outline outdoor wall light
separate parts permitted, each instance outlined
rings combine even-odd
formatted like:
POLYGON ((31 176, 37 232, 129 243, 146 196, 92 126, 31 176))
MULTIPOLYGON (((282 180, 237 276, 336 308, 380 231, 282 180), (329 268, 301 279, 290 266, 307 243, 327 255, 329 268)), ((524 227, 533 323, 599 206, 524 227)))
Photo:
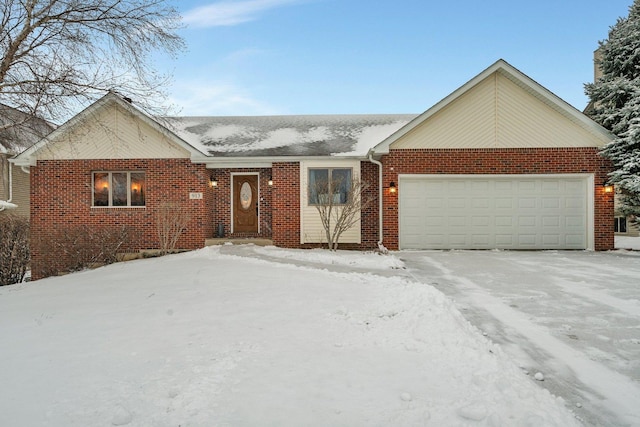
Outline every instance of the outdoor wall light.
POLYGON ((391 181, 389 185, 389 189, 390 193, 396 193, 397 190, 396 185, 394 181, 391 181))
POLYGON ((271 186, 273 186, 273 180, 272 176, 270 176, 268 181, 268 185, 271 186))
POLYGON ((614 187, 612 185, 604 184, 603 189, 604 193, 613 193, 614 189, 614 187))
POLYGON ((214 177, 212 177, 210 181, 210 186, 213 187, 217 187, 218 183, 217 179, 214 177))

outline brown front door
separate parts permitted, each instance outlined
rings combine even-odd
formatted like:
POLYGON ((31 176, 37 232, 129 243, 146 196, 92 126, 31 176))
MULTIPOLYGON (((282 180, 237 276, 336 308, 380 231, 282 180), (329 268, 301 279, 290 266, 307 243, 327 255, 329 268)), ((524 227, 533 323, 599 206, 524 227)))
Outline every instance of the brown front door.
POLYGON ((233 175, 233 233, 258 233, 258 176, 254 175, 233 175))

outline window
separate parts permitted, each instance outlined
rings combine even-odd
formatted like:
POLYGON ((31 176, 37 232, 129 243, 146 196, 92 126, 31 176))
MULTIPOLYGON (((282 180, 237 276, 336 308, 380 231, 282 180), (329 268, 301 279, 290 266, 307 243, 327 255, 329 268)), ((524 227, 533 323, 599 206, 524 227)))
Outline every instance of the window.
POLYGON ((626 218, 624 217, 617 217, 615 218, 614 219, 614 232, 619 233, 626 233, 627 231, 627 227, 626 218))
POLYGON ((321 169, 309 169, 309 205, 322 204, 327 204, 330 202, 333 204, 343 204, 347 203, 351 186, 352 170, 344 168, 325 168, 321 169), (328 197, 332 197, 331 201, 328 197))
POLYGON ((128 207, 145 206, 145 195, 146 189, 144 172, 94 172, 92 177, 93 179, 93 201, 92 205, 96 207, 128 207))

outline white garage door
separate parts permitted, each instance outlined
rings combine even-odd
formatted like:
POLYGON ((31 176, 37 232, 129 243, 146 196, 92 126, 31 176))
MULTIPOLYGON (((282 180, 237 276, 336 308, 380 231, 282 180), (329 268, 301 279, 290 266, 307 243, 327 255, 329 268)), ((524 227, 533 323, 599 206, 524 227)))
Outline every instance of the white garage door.
POLYGON ((585 176, 489 176, 485 175, 469 176, 404 176, 399 177, 399 207, 400 249, 587 249, 588 245, 589 178, 585 176))

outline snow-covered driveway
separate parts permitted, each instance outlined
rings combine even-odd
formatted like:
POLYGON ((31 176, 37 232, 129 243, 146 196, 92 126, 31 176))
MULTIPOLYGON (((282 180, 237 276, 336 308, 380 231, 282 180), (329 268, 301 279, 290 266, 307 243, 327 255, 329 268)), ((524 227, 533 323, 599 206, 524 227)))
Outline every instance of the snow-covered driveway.
POLYGON ((626 426, 640 425, 640 253, 619 251, 605 253, 585 252, 432 251, 418 252, 403 251, 395 254, 405 262, 409 275, 422 282, 431 284, 453 298, 467 319, 482 330, 512 356, 525 371, 544 373, 545 379, 542 385, 574 406, 574 411, 588 425, 626 426))

